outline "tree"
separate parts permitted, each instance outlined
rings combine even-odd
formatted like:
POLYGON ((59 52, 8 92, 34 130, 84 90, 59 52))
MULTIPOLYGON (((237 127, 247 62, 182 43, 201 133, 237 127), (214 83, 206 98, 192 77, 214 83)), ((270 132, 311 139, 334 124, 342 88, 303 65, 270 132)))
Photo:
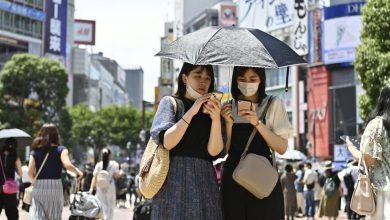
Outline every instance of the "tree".
POLYGON ((360 97, 360 114, 362 118, 367 118, 369 113, 374 107, 381 90, 385 85, 390 83, 390 5, 390 1, 386 0, 368 0, 366 4, 363 8, 363 29, 361 35, 361 44, 358 46, 357 51, 356 59, 354 64, 355 68, 359 75, 360 80, 366 93, 360 97))
POLYGON ((1 86, 0 90, 1 104, 0 121, 10 127, 17 127, 25 130, 31 134, 34 134, 44 122, 51 122, 59 124, 63 114, 66 114, 65 107, 65 99, 68 92, 67 83, 67 74, 65 69, 59 62, 29 54, 19 54, 13 56, 5 65, 0 74, 0 78, 1 86))

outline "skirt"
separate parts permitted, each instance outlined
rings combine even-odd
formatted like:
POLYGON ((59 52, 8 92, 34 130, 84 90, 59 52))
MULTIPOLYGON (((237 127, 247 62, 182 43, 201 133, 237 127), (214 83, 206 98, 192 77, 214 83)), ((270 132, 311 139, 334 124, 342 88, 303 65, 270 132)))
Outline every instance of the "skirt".
POLYGON ((367 216, 367 219, 376 220, 389 220, 390 218, 390 192, 382 191, 376 191, 376 208, 375 212, 372 217, 367 216))
POLYGON ((152 200, 151 220, 166 220, 170 219, 175 220, 198 220, 202 219, 207 220, 223 220, 222 213, 221 198, 217 183, 216 173, 211 162, 203 159, 188 157, 181 157, 178 156, 170 158, 170 165, 168 175, 162 188, 161 189, 152 200))
POLYGON ((61 179, 37 179, 34 185, 34 188, 32 194, 32 204, 30 210, 30 219, 35 220, 59 220, 61 219, 64 201, 63 196, 63 188, 61 179))

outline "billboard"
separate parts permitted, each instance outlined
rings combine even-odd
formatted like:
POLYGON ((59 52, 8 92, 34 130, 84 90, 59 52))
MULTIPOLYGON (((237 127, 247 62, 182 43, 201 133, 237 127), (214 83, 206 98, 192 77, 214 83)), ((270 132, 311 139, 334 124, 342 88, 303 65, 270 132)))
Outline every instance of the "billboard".
POLYGON ((3 0, 0 0, 0 9, 13 13, 21 15, 27 17, 37 20, 41 21, 45 21, 46 17, 46 13, 42 11, 37 10, 33 8, 27 7, 20 4, 3 0))
POLYGON ((236 26, 238 22, 237 14, 237 6, 235 5, 231 5, 221 4, 220 9, 220 26, 224 27, 231 26, 236 26))
POLYGON ((308 54, 308 49, 309 51, 308 44, 308 4, 307 0, 295 0, 294 9, 295 14, 294 21, 293 34, 293 38, 292 47, 296 53, 302 56, 308 54))
POLYGON ((270 1, 260 0, 262 1, 254 0, 238 0, 236 2, 239 8, 238 13, 238 18, 241 27, 256 28, 266 32, 271 31, 293 25, 293 19, 296 12, 294 8, 295 1, 289 0, 280 0, 276 1, 274 0, 270 1))
POLYGON ((330 147, 330 143, 329 138, 330 132, 329 95, 328 88, 330 84, 330 74, 326 68, 327 67, 323 66, 318 66, 309 68, 307 81, 308 91, 307 104, 308 102, 308 139, 311 147, 309 149, 311 155, 315 155, 317 157, 332 157, 332 150, 330 147))
POLYGON ((45 2, 46 6, 47 18, 45 22, 44 49, 46 55, 53 58, 58 59, 65 65, 66 52, 67 18, 67 0, 48 0, 45 2))
POLYGON ((355 59, 355 51, 357 46, 360 42, 360 33, 362 29, 361 10, 365 3, 363 2, 356 3, 353 3, 337 5, 325 8, 324 12, 322 44, 323 52, 323 63, 328 64, 351 62, 355 59))
POLYGON ((95 34, 96 32, 95 28, 96 26, 95 21, 91 20, 86 20, 76 19, 74 25, 74 43, 77 44, 91 45, 95 45, 95 34))

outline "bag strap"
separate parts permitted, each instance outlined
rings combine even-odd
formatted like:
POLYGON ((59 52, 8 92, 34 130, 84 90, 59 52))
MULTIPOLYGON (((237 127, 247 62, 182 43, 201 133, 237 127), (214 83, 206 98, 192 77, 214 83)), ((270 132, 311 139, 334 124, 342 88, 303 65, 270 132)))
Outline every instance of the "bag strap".
POLYGON ((6 179, 5 172, 3 166, 1 155, 0 156, 0 163, 2 171, 3 176, 4 178, 4 182, 6 179))
POLYGON ((43 162, 40 167, 34 179, 31 184, 32 186, 34 185, 36 180, 38 177, 40 173, 48 158, 49 154, 49 151, 48 154, 47 152, 43 162))
MULTIPOLYGON (((240 161, 244 159, 247 154, 247 152, 252 141, 254 137, 257 132, 257 130, 258 129, 254 128, 247 142, 246 147, 243 153, 242 153, 240 161)), ((259 120, 262 120, 264 122, 266 115, 267 112, 269 107, 272 102, 273 98, 273 96, 270 96, 267 102, 266 106, 260 116, 259 120)), ((271 148, 270 150, 272 151, 273 160, 273 164, 275 167, 275 154, 273 150, 271 148)))

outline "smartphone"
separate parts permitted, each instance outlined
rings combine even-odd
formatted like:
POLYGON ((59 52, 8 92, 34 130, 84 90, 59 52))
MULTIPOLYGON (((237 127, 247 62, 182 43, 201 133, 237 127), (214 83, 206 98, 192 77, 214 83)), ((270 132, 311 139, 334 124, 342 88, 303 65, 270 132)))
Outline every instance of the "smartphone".
POLYGON ((244 110, 252 110, 253 108, 252 102, 247 100, 238 100, 237 105, 237 112, 244 110))
MULTIPOLYGON (((217 100, 217 101, 221 101, 222 97, 223 97, 223 93, 218 91, 215 91, 211 93, 211 95, 210 99, 217 100)), ((208 114, 209 114, 205 108, 202 109, 203 113, 208 114)))
POLYGON ((348 136, 349 138, 349 139, 355 147, 359 148, 360 146, 360 140, 356 137, 349 136, 345 135, 341 135, 343 136, 340 136, 340 140, 341 138, 345 143, 348 136))

